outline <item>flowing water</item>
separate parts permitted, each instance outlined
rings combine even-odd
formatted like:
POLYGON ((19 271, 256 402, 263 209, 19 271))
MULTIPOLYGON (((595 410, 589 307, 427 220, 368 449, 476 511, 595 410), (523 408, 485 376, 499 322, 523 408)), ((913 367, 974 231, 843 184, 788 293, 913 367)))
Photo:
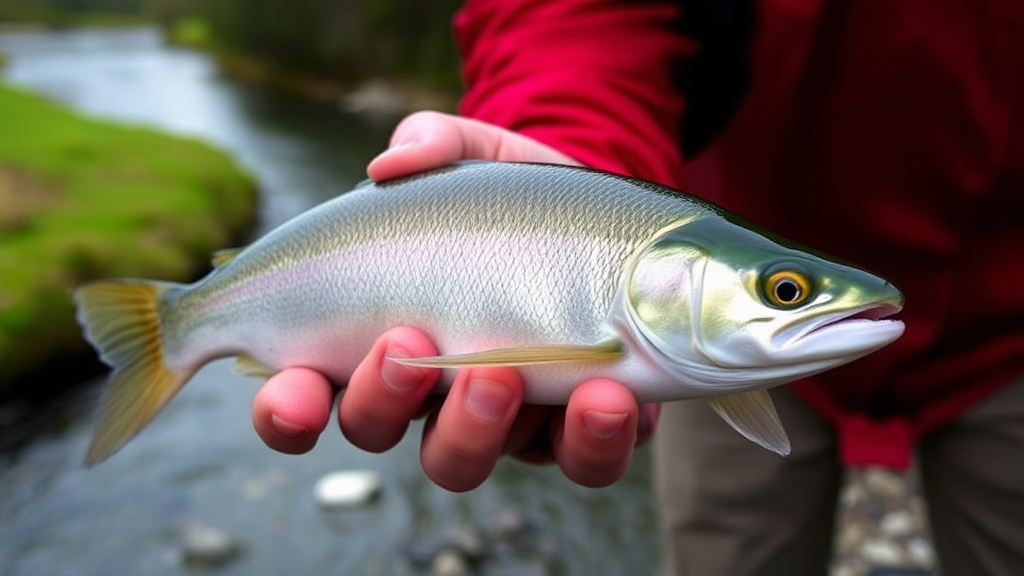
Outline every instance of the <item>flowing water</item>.
MULTIPOLYGON (((417 574, 430 572, 418 562, 445 538, 483 538, 487 552, 473 568, 477 574, 566 574, 590 576, 655 573, 655 519, 648 486, 647 453, 642 450, 627 477, 611 488, 591 491, 571 484, 555 469, 504 461, 482 488, 462 495, 446 492, 425 480, 417 461, 418 431, 414 429, 398 447, 383 455, 365 453, 347 444, 332 425, 312 454, 286 457, 266 449, 251 429, 249 409, 259 382, 233 374, 227 362, 207 366, 146 431, 108 462, 88 470, 80 466, 90 432, 90 419, 100 382, 89 383, 58 407, 47 409, 53 421, 12 452, 0 453, 0 576, 91 576, 201 573, 246 575, 417 574), (324 511, 313 499, 313 485, 324 474, 339 469, 370 469, 382 474, 383 488, 375 502, 353 509, 324 511), (182 561, 182 531, 194 522, 221 530, 233 540, 239 553, 217 566, 196 566, 182 561), (494 536, 511 524, 520 525, 513 536, 494 536)), ((264 195, 261 200, 262 231, 362 180, 366 161, 384 146, 395 119, 345 115, 337 107, 288 98, 237 83, 222 76, 207 56, 164 45, 153 29, 0 34, 0 50, 10 57, 4 74, 9 82, 43 92, 85 113, 204 139, 230 152, 258 178, 264 195)))

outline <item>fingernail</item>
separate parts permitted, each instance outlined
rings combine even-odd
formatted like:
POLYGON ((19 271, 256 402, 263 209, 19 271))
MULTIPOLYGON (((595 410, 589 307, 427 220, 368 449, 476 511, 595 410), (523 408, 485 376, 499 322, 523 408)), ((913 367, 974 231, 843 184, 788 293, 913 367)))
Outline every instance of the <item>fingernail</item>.
POLYGON ((384 360, 381 365, 381 376, 385 385, 389 390, 398 394, 409 394, 425 382, 428 374, 421 368, 402 364, 392 359, 411 358, 410 354, 402 348, 395 346, 389 346, 385 353, 384 360))
POLYGON ((513 398, 513 392, 507 386, 492 380, 480 378, 482 379, 473 379, 469 382, 465 406, 469 412, 484 421, 493 422, 500 421, 505 415, 509 408, 513 398))
POLYGON ((586 431, 593 437, 600 440, 608 440, 621 433, 629 415, 622 413, 612 413, 592 410, 583 412, 582 415, 583 424, 586 431))
POLYGON ((308 433, 310 430, 303 426, 291 422, 276 415, 272 415, 271 418, 273 426, 280 435, 291 438, 297 437, 308 433))

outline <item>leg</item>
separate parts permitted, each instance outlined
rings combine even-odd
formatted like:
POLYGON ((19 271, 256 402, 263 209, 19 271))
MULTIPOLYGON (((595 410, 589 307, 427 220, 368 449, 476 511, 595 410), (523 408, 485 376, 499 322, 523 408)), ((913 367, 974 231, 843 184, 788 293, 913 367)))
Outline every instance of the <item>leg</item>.
POLYGON ((922 440, 919 452, 923 488, 928 503, 936 549, 944 576, 1018 576, 1024 574, 1024 375, 973 407, 956 420, 922 440))
POLYGON ((655 484, 662 534, 662 570, 668 576, 823 576, 827 574, 832 552, 832 537, 838 492, 843 474, 837 458, 835 432, 830 424, 786 390, 779 387, 771 392, 793 445, 793 453, 784 458, 760 448, 732 431, 703 401, 667 403, 655 440, 655 484))

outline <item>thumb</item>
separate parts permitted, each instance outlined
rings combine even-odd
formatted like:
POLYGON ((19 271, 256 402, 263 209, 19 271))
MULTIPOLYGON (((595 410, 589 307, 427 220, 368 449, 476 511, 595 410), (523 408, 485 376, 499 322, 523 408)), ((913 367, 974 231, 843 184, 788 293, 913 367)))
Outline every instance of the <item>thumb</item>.
POLYGON ((368 177, 378 181, 406 175, 450 164, 458 160, 471 159, 528 162, 540 162, 579 165, 576 161, 552 148, 531 138, 491 124, 476 120, 437 112, 417 112, 407 117, 396 127, 391 140, 391 146, 371 161, 367 168, 368 177))

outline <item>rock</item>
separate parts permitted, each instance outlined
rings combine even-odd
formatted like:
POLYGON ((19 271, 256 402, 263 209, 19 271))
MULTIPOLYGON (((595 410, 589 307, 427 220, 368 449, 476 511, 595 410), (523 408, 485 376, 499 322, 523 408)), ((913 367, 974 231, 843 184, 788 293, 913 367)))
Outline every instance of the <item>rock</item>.
POLYGON ((181 558, 186 565, 194 567, 213 566, 219 566, 231 559, 239 552, 239 547, 232 537, 222 530, 198 522, 188 522, 182 530, 181 558))
POLYGON ((898 566, 903 564, 904 560, 898 546, 890 541, 879 539, 869 539, 864 542, 860 548, 861 555, 870 562, 877 565, 892 566, 898 566))
POLYGON ((912 533, 914 529, 914 519, 908 511, 904 510, 899 510, 885 514, 880 521, 879 528, 882 535, 889 538, 896 538, 906 536, 912 533))
POLYGON ((912 562, 917 565, 926 568, 932 568, 935 563, 935 554, 931 544, 925 537, 916 537, 909 540, 906 545, 907 554, 912 562))
POLYGON ((530 530, 530 525, 522 511, 516 508, 510 507, 504 509, 495 516, 490 523, 489 529, 495 535, 499 537, 514 537, 522 535, 530 530))
POLYGON ((317 502, 323 507, 345 507, 361 505, 370 502, 379 494, 381 483, 379 474, 373 471, 364 470, 362 471, 343 471, 330 473, 322 477, 315 485, 314 491, 317 502))
POLYGON ((847 522, 840 528, 836 544, 837 552, 844 555, 854 553, 866 539, 868 535, 867 527, 861 522, 847 522))
POLYGON ((906 479, 902 474, 881 468, 869 468, 864 471, 864 482, 866 487, 870 492, 884 497, 897 498, 905 498, 907 494, 907 483, 906 479))
POLYGON ((473 573, 470 561, 461 553, 457 550, 451 549, 443 549, 433 559, 431 563, 430 572, 433 576, 469 576, 473 573))
POLYGON ((480 561, 487 553, 487 543, 481 533, 471 529, 464 529, 453 535, 448 543, 448 547, 456 550, 469 559, 473 561, 480 561))

